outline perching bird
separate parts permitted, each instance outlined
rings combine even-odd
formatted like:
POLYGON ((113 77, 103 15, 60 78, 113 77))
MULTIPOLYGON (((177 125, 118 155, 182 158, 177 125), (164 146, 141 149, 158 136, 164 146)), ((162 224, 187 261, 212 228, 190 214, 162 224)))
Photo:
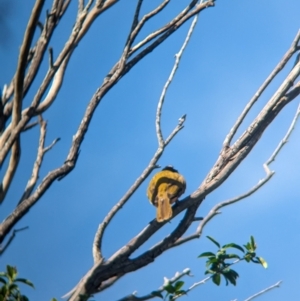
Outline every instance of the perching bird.
POLYGON ((157 207, 157 211, 156 218, 158 222, 162 222, 171 218, 173 213, 171 205, 172 204, 177 201, 180 196, 185 192, 186 187, 186 183, 184 177, 177 172, 172 166, 167 166, 161 170, 161 171, 154 175, 149 184, 147 191, 147 195, 151 203, 157 207))

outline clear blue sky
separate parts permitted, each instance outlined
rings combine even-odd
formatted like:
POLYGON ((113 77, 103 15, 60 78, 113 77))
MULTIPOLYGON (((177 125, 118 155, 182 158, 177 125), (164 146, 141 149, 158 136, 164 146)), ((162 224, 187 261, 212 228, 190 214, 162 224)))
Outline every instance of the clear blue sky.
MULTIPOLYGON (((53 297, 58 298, 70 290, 92 265, 92 242, 97 227, 109 210, 119 199, 147 165, 157 146, 154 121, 157 101, 174 62, 174 54, 179 50, 190 24, 185 25, 164 44, 148 56, 120 81, 116 87, 106 95, 98 109, 82 146, 78 162, 74 171, 61 181, 55 183, 34 208, 19 222, 18 227, 29 226, 29 230, 20 233, 1 259, 0 271, 8 264, 17 266, 21 276, 31 280, 37 288, 23 290, 33 300, 49 300, 53 297)), ((200 184, 216 160, 226 135, 243 108, 289 47, 300 26, 299 16, 300 0, 291 0, 288 4, 281 1, 237 0, 228 1, 218 0, 215 7, 203 12, 166 99, 162 119, 163 132, 166 137, 183 114, 187 114, 186 126, 173 141, 159 161, 160 166, 173 164, 187 179, 187 194, 192 193, 200 184)), ((263 296, 258 300, 300 300, 299 255, 300 238, 299 234, 300 128, 298 124, 290 140, 271 167, 276 173, 272 180, 247 200, 225 209, 206 226, 204 233, 224 243, 235 242, 243 245, 252 234, 258 242, 258 254, 265 258, 270 267, 266 270, 257 265, 240 264, 236 269, 240 275, 237 287, 221 285, 217 287, 210 283, 196 289, 181 300, 241 300, 282 279, 282 286, 263 296)), ((72 137, 76 130, 89 100, 119 56, 128 32, 136 1, 123 0, 99 19, 76 50, 68 67, 63 87, 54 104, 43 116, 48 122, 47 144, 59 136, 62 140, 47 154, 41 172, 40 179, 64 162, 72 137)), ((215 248, 205 237, 164 253, 152 264, 135 273, 127 275, 95 299, 113 301, 137 290, 140 296, 161 286, 164 276, 171 278, 175 273, 189 267, 195 276, 187 279, 188 285, 203 278, 204 261, 196 258, 201 253, 215 248)), ((299 100, 296 99, 282 111, 274 123, 270 126, 249 156, 223 186, 208 196, 199 210, 198 216, 204 216, 214 204, 245 192, 265 176, 262 166, 284 135, 295 113, 299 100)), ((104 254, 107 258, 140 231, 155 215, 155 208, 150 205, 145 195, 147 180, 117 216, 107 230, 104 240, 104 254)), ((0 73, 0 87, 11 80, 17 63, 17 57, 23 34, 34 1, 11 1, 5 22, 1 22, 0 73)), ((31 172, 38 140, 38 127, 23 135, 22 161, 14 182, 1 209, 1 219, 5 218, 18 202, 31 172)), ((64 39, 69 35, 76 16, 77 0, 73 2, 51 43, 56 57, 64 44, 64 39)), ((182 9, 188 1, 172 0, 166 13, 146 27, 141 36, 163 24, 182 9)), ((291 67, 291 63, 263 96, 243 125, 243 131, 264 105, 291 67)), ((152 238, 137 254, 154 244, 171 231, 182 216, 179 216, 152 238)), ((147 0, 143 12, 162 1, 147 0)), ((34 91, 42 80, 39 76, 32 87, 34 91)), ((25 103, 31 102, 32 93, 26 97, 25 103)), ((41 70, 47 69, 48 59, 41 70)), ((48 9, 52 1, 46 1, 48 9)))

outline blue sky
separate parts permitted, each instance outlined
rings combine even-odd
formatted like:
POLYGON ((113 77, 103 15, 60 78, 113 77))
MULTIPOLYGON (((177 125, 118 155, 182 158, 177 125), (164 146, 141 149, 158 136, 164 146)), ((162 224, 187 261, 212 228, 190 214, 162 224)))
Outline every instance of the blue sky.
MULTIPOLYGON (((35 284, 36 290, 24 289, 31 300, 49 300, 53 297, 58 298, 70 290, 92 265, 92 242, 97 227, 109 210, 122 196, 147 165, 157 147, 155 131, 155 112, 160 93, 174 63, 174 55, 180 48, 190 23, 184 26, 134 68, 105 97, 98 108, 82 146, 78 162, 74 171, 61 181, 55 182, 51 188, 19 223, 18 227, 29 226, 29 230, 20 233, 1 259, 0 271, 8 264, 17 266, 21 276, 29 279, 35 284)), ((187 114, 185 127, 170 144, 159 162, 161 166, 173 164, 187 179, 187 194, 192 193, 200 184, 218 157, 224 138, 246 104, 287 50, 300 27, 299 19, 300 1, 292 0, 286 5, 281 1, 218 0, 215 7, 204 11, 200 16, 196 29, 184 54, 178 71, 167 95, 162 117, 163 135, 167 136, 183 114, 187 114)), ((240 275, 237 287, 218 286, 208 283, 196 289, 181 300, 242 300, 281 279, 282 286, 261 297, 260 300, 298 300, 300 283, 298 253, 300 244, 299 229, 300 132, 298 124, 289 141, 271 167, 276 173, 270 182, 246 200, 225 209, 207 225, 203 235, 210 235, 222 243, 236 242, 243 245, 252 234, 258 242, 258 254, 265 258, 270 267, 266 270, 257 265, 240 264, 236 269, 240 275)), ((104 77, 119 57, 131 24, 135 1, 123 0, 97 20, 92 28, 75 51, 67 70, 63 86, 54 104, 43 116, 48 121, 47 144, 59 136, 62 140, 47 154, 40 175, 40 180, 50 171, 63 163, 88 101, 102 82, 104 77)), ((127 275, 95 299, 100 300, 116 300, 137 290, 140 296, 161 286, 164 276, 169 277, 189 266, 195 277, 186 279, 188 285, 203 278, 204 261, 196 258, 201 253, 215 248, 204 236, 200 239, 164 253, 152 264, 135 273, 127 275)), ((249 156, 220 188, 209 195, 197 214, 204 217, 214 204, 245 192, 265 176, 262 165, 269 157, 287 130, 300 102, 296 99, 283 110, 275 121, 267 130, 249 156)), ((128 203, 118 214, 108 228, 104 238, 104 256, 107 258, 139 232, 155 215, 155 208, 150 205, 145 195, 147 180, 128 203)), ((10 81, 13 76, 24 31, 34 1, 20 2, 13 0, 5 22, 5 35, 1 34, 0 59, 1 63, 0 86, 10 81)), ((24 134, 22 141, 22 160, 14 182, 1 209, 1 219, 5 218, 18 202, 31 172, 40 131, 36 128, 24 134)), ((57 56, 71 30, 76 16, 77 1, 73 1, 51 44, 57 56)), ((293 60, 263 95, 244 122, 239 134, 247 127, 275 90, 292 66, 293 60)), ((141 32, 140 37, 163 24, 182 9, 188 1, 172 1, 166 11, 141 32)), ((156 234, 137 254, 154 244, 170 232, 183 215, 180 215, 156 234)), ((24 103, 29 103, 42 79, 42 75, 48 64, 47 59, 24 103)), ((145 1, 143 12, 148 11, 161 1, 145 1)), ((196 223, 188 232, 196 230, 196 223)), ((47 9, 51 2, 46 0, 47 9)))

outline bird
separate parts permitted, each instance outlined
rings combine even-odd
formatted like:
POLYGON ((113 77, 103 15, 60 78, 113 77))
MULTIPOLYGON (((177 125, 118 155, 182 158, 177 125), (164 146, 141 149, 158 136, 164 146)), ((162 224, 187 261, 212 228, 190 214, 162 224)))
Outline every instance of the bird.
POLYGON ((157 207, 156 218, 157 222, 162 222, 171 218, 173 214, 172 206, 170 205, 177 201, 180 196, 185 192, 186 186, 186 182, 183 176, 175 169, 170 164, 154 175, 150 182, 148 186, 147 192, 147 196, 152 204, 157 207))

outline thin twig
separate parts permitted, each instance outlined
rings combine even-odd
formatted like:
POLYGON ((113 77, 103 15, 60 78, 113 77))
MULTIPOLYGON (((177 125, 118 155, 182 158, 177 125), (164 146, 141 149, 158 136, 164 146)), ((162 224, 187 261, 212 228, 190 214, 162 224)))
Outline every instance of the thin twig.
POLYGON ((38 148, 37 155, 32 171, 32 174, 30 178, 27 183, 25 190, 18 204, 22 203, 25 199, 29 197, 33 190, 36 183, 38 179, 39 173, 45 153, 53 147, 59 140, 59 138, 55 139, 48 147, 44 147, 45 143, 46 134, 47 126, 47 122, 43 120, 42 116, 40 114, 39 118, 40 130, 40 135, 38 148))
POLYGON ((138 23, 139 17, 140 12, 143 0, 138 0, 138 3, 137 3, 135 12, 133 20, 132 25, 130 32, 132 33, 133 31, 136 27, 138 23))
MULTIPOLYGON (((44 22, 43 30, 38 39, 35 46, 33 47, 31 51, 34 50, 33 56, 30 61, 31 63, 29 67, 24 81, 23 96, 24 97, 28 91, 32 83, 36 76, 39 69, 51 37, 59 22, 69 5, 70 0, 60 1, 54 1, 50 13, 46 17, 45 24, 44 22)), ((5 103, 7 103, 13 94, 14 90, 13 84, 16 76, 14 76, 9 87, 8 92, 5 99, 5 103)), ((7 106, 6 111, 7 115, 10 115, 11 106, 7 106)), ((29 57, 33 55, 29 53, 29 57)))
POLYGON ((34 121, 36 122, 33 122, 29 124, 24 127, 23 132, 27 131, 31 129, 40 123, 38 121, 34 121))
POLYGON ((194 239, 198 239, 202 234, 203 230, 205 226, 212 218, 221 213, 219 210, 224 207, 231 205, 246 198, 251 195, 259 189, 266 183, 271 179, 275 172, 270 170, 269 166, 275 159, 278 154, 282 148, 287 142, 293 130, 300 115, 300 103, 295 115, 287 132, 284 137, 279 143, 275 150, 268 160, 262 165, 266 173, 266 177, 260 180, 255 186, 245 193, 236 197, 219 203, 213 207, 201 222, 198 227, 196 231, 192 234, 184 238, 179 239, 174 243, 173 248, 194 239))
POLYGON ((180 50, 176 55, 175 53, 175 62, 168 79, 165 84, 162 91, 158 104, 157 108, 156 117, 156 130, 157 138, 159 142, 159 147, 163 147, 164 143, 163 134, 162 135, 161 124, 161 118, 162 108, 168 88, 173 79, 179 65, 181 57, 189 41, 196 24, 198 19, 198 15, 196 15, 193 20, 186 37, 184 42, 180 50))
POLYGON ((183 53, 186 47, 197 22, 198 16, 195 16, 194 20, 193 20, 183 44, 179 52, 175 56, 175 62, 171 72, 164 87, 160 98, 158 102, 156 117, 156 130, 158 142, 158 148, 156 152, 148 165, 139 178, 135 182, 121 199, 111 210, 106 216, 103 221, 98 227, 95 236, 92 249, 93 253, 94 263, 99 262, 103 257, 101 249, 102 247, 102 240, 104 233, 105 229, 116 213, 120 210, 133 194, 149 175, 156 167, 159 159, 163 153, 165 147, 175 136, 183 127, 183 124, 185 120, 185 115, 180 118, 178 124, 169 136, 165 142, 162 136, 160 122, 162 108, 167 90, 169 86, 173 79, 180 62, 183 53))
POLYGON ((140 10, 142 2, 140 0, 137 6, 133 22, 131 30, 126 44, 129 46, 128 51, 128 56, 132 55, 133 53, 131 46, 138 34, 141 30, 147 21, 148 21, 153 17, 163 10, 170 1, 171 0, 164 0, 161 4, 151 11, 143 16, 140 22, 138 22, 138 17, 140 10))
POLYGON ((19 163, 21 150, 20 145, 20 138, 18 137, 14 143, 11 148, 11 153, 7 169, 0 185, 0 204, 2 203, 5 198, 5 197, 13 179, 19 163))
POLYGON ((279 289, 281 282, 282 284, 282 281, 278 281, 278 282, 273 285, 272 285, 265 289, 244 300, 244 301, 248 301, 252 300, 257 297, 263 294, 264 294, 269 291, 273 289, 278 287, 279 289))
POLYGON ((18 62, 17 70, 15 80, 15 93, 13 109, 12 124, 13 128, 15 128, 21 118, 22 105, 23 93, 23 86, 26 66, 27 64, 27 59, 31 44, 39 17, 44 4, 45 0, 37 0, 35 3, 26 29, 22 45, 21 46, 18 62))
POLYGON ((284 145, 287 143, 290 136, 295 127, 298 117, 299 119, 300 111, 300 104, 299 104, 295 115, 289 128, 286 134, 283 139, 282 139, 273 153, 269 159, 265 164, 268 165, 272 163, 275 159, 278 154, 284 145))
MULTIPOLYGON (((129 56, 130 56, 135 52, 151 41, 167 31, 173 26, 182 18, 195 6, 197 1, 191 1, 191 3, 181 12, 168 23, 164 26, 148 35, 148 36, 141 41, 135 45, 130 49, 129 56)), ((141 22, 145 22, 146 21, 151 17, 152 17, 162 10, 170 1, 171 0, 165 0, 163 3, 150 13, 144 16, 141 22)))
POLYGON ((168 138, 168 143, 164 142, 164 146, 162 148, 159 146, 153 157, 150 161, 148 165, 139 177, 125 194, 118 202, 110 211, 99 226, 96 232, 93 244, 93 257, 95 263, 101 261, 103 257, 101 249, 102 247, 102 240, 104 232, 107 226, 112 219, 115 215, 125 204, 133 194, 150 174, 154 169, 158 167, 157 163, 159 159, 162 155, 166 145, 172 140, 175 136, 183 127, 184 119, 180 119, 179 123, 168 138))
POLYGON ((151 293, 144 296, 138 297, 136 296, 137 292, 134 292, 130 295, 126 296, 121 299, 117 300, 120 301, 143 301, 152 299, 156 297, 155 294, 159 294, 163 292, 165 290, 165 286, 169 284, 172 284, 176 282, 183 277, 187 275, 190 276, 192 276, 189 268, 185 268, 182 273, 176 272, 176 274, 170 279, 169 279, 165 277, 164 280, 164 285, 160 287, 156 290, 151 293))
MULTIPOLYGON (((18 63, 14 84, 15 96, 13 102, 13 111, 11 124, 13 129, 17 126, 21 118, 22 105, 23 95, 23 86, 25 73, 27 62, 28 55, 36 27, 37 22, 44 4, 45 0, 38 0, 35 4, 32 11, 25 33, 23 41, 21 47, 19 56, 18 63)), ((19 163, 21 150, 20 145, 20 137, 19 139, 20 131, 16 136, 11 146, 11 153, 8 167, 0 187, 0 203, 2 203, 5 197, 19 163)))
MULTIPOLYGON (((26 114, 22 114, 22 120, 19 121, 17 126, 10 129, 10 131, 7 129, 1 137, 0 145, 4 145, 0 152, 0 165, 3 163, 12 145, 19 134, 29 121, 31 117, 35 115, 35 110, 39 104, 41 99, 49 86, 59 67, 65 63, 67 63, 75 47, 76 43, 78 43, 77 39, 82 28, 83 23, 86 18, 86 13, 77 18, 77 19, 70 36, 66 44, 53 65, 53 68, 50 67, 44 79, 32 101, 30 108, 24 110, 27 110, 26 114)), ((59 89, 55 92, 58 93, 59 89)), ((53 96, 55 99, 56 95, 53 96)))
POLYGON ((6 250, 12 242, 16 235, 16 233, 27 229, 30 227, 27 226, 19 229, 17 229, 13 230, 13 231, 9 239, 8 240, 5 245, 0 247, 0 255, 2 255, 6 250))
POLYGON ((78 0, 78 14, 82 13, 82 12, 84 8, 84 0, 78 0))
POLYGON ((227 136, 226 137, 223 144, 224 147, 229 147, 230 144, 234 135, 248 113, 249 111, 264 91, 273 80, 278 73, 284 68, 287 63, 297 50, 297 46, 299 42, 300 38, 300 29, 294 39, 290 48, 283 57, 282 59, 268 77, 248 103, 239 117, 227 136))
MULTIPOLYGON (((189 292, 198 286, 204 284, 209 280, 212 278, 213 278, 214 274, 210 274, 212 275, 208 276, 200 281, 196 282, 190 286, 187 290, 184 291, 184 293, 176 295, 170 300, 173 300, 178 299, 178 298, 188 294, 189 292)), ((240 258, 242 259, 238 259, 229 264, 220 271, 222 271, 230 266, 234 265, 242 261, 244 259, 240 258)))

